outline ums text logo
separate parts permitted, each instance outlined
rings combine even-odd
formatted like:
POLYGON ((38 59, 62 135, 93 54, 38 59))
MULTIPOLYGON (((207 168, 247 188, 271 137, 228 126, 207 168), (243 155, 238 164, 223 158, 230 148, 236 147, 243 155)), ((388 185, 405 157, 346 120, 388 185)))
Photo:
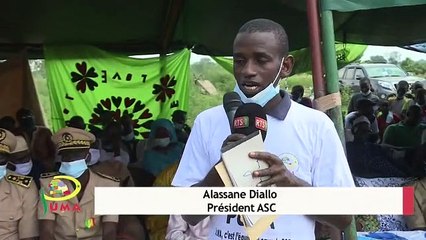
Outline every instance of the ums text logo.
POLYGON ((45 215, 49 209, 51 213, 52 212, 56 212, 61 211, 59 212, 71 211, 78 212, 80 211, 80 207, 78 203, 74 204, 70 204, 67 200, 69 200, 77 196, 81 190, 81 186, 80 182, 76 179, 69 176, 61 175, 53 177, 53 178, 49 184, 49 192, 47 195, 41 187, 40 194, 40 198, 43 205, 44 213, 45 215), (69 181, 73 182, 75 186, 75 190, 71 192, 71 191, 68 187, 61 179, 69 180, 69 181))

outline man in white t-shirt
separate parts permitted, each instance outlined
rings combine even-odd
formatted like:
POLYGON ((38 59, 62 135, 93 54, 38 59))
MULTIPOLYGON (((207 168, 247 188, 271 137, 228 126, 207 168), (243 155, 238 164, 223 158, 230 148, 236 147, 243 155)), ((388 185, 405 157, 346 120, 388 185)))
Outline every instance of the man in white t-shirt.
POLYGON ((376 142, 379 138, 379 131, 378 122, 376 117, 374 114, 374 107, 376 104, 372 101, 368 99, 360 99, 356 104, 356 111, 354 111, 348 114, 345 118, 345 132, 346 142, 352 142, 354 137, 351 130, 353 125, 353 121, 360 116, 364 115, 365 116, 369 119, 371 132, 369 139, 370 142, 376 142))
MULTIPOLYGON (((296 187, 317 186, 354 187, 353 181, 343 148, 333 123, 324 113, 293 102, 288 93, 279 90, 279 80, 290 75, 293 65, 293 57, 288 55, 288 39, 285 31, 282 26, 270 20, 264 19, 257 19, 248 22, 241 27, 234 41, 233 49, 234 73, 237 83, 234 91, 238 93, 244 103, 254 102, 264 107, 267 114, 268 130, 265 142, 266 152, 254 152, 250 156, 255 159, 263 160, 269 164, 269 168, 254 172, 254 176, 267 176, 271 178, 261 183, 262 187, 274 185, 279 187, 292 186, 296 187)), ((177 172, 172 183, 173 186, 189 186, 200 187, 224 186, 214 167, 221 159, 221 150, 222 146, 241 139, 244 135, 232 134, 229 125, 223 106, 218 106, 207 110, 198 115, 195 121, 177 172)), ((267 239, 315 239, 314 233, 315 221, 320 221, 342 230, 352 221, 350 216, 293 216, 280 216, 260 238, 267 239)), ((233 234, 241 239, 248 239, 242 223, 236 215, 225 215, 223 216, 211 216, 211 228, 209 240, 223 239, 223 233, 233 234)), ((189 224, 194 225, 207 216, 182 216, 189 224)))

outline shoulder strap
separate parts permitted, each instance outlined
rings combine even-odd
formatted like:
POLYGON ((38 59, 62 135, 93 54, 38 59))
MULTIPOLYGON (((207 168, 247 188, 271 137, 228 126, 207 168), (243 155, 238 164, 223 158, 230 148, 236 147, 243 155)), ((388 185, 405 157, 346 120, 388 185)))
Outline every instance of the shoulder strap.
POLYGON ((29 176, 25 176, 12 174, 8 174, 10 175, 7 175, 6 180, 11 183, 14 184, 27 188, 29 188, 33 180, 33 178, 29 176))
POLYGON ((61 174, 58 172, 49 172, 47 173, 42 173, 40 176, 40 178, 48 178, 53 177, 61 174))
POLYGON ((104 174, 98 171, 95 171, 93 172, 100 176, 107 179, 117 182, 120 182, 120 179, 115 177, 104 174))

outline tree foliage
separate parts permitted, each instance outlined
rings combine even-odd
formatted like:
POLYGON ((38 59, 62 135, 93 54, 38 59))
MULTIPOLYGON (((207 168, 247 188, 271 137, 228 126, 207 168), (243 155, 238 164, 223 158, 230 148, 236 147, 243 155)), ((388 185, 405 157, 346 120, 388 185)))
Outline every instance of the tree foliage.
POLYGON ((197 79, 192 79, 194 80, 198 79, 205 80, 209 80, 216 88, 220 92, 225 92, 230 91, 234 88, 235 82, 234 78, 232 74, 226 71, 219 65, 215 62, 209 58, 204 58, 197 62, 191 65, 191 74, 197 79))
POLYGON ((385 56, 377 55, 375 56, 371 56, 370 58, 370 62, 373 63, 387 63, 387 60, 383 57, 385 56))
POLYGON ((413 59, 407 58, 400 63, 401 68, 408 72, 414 73, 416 75, 422 75, 422 76, 426 75, 426 60, 415 61, 411 60, 413 59))

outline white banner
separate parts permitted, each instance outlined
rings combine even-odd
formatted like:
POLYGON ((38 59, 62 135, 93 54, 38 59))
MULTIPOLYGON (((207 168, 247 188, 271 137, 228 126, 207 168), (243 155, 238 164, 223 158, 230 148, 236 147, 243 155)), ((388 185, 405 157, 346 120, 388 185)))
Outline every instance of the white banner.
POLYGON ((100 215, 193 215, 215 215, 238 214, 263 215, 347 215, 370 214, 375 215, 382 214, 409 215, 414 213, 414 191, 412 187, 360 188, 334 188, 312 187, 286 188, 282 187, 262 188, 208 188, 194 187, 190 188, 174 187, 116 187, 112 188, 102 187, 95 187, 95 214, 100 215))

